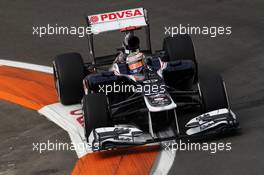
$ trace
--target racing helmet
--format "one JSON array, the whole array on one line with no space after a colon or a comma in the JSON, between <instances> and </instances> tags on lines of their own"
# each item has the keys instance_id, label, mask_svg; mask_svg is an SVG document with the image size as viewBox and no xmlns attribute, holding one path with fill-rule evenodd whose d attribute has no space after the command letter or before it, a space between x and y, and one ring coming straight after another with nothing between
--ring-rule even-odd
<instances>
[{"instance_id":1,"label":"racing helmet","mask_svg":"<svg viewBox=\"0 0 264 175\"><path fill-rule=\"evenodd\" d=\"M132 74L139 74L144 68L144 56L142 52L135 52L131 53L127 56L126 61L127 64L129 69L129 73Z\"/></svg>"},{"instance_id":2,"label":"racing helmet","mask_svg":"<svg viewBox=\"0 0 264 175\"><path fill-rule=\"evenodd\" d=\"M133 35L134 34L128 33L125 37L123 43L125 50L127 50L131 52L135 52L138 51L140 42L138 37Z\"/></svg>"}]
</instances>

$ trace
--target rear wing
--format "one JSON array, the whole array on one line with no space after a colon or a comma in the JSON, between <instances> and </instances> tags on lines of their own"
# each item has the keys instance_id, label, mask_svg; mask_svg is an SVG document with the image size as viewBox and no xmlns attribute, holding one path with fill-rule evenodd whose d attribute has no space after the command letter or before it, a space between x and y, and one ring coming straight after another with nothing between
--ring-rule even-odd
<instances>
[{"instance_id":1,"label":"rear wing","mask_svg":"<svg viewBox=\"0 0 264 175\"><path fill-rule=\"evenodd\" d=\"M141 8L137 8L133 9L130 9L119 11L105 13L93 15L88 16L88 23L91 28L91 30L90 28L92 34L98 34L104 32L118 30L124 31L125 30L133 30L140 27L147 26L147 19L146 15L147 11L145 9Z\"/></svg>"},{"instance_id":2,"label":"rear wing","mask_svg":"<svg viewBox=\"0 0 264 175\"><path fill-rule=\"evenodd\" d=\"M112 64L112 63L116 56L116 54L111 55L101 56L100 57L96 56L94 49L94 37L97 34L110 31L120 30L121 32L126 31L135 30L140 28L144 28L145 29L146 43L147 49L143 51L147 53L151 53L151 52L150 29L147 14L147 10L143 8L136 8L134 9L130 9L118 11L99 14L94 15L90 15L86 17L91 32L88 36L89 51L92 59L92 64L98 64L103 65Z\"/></svg>"}]
</instances>

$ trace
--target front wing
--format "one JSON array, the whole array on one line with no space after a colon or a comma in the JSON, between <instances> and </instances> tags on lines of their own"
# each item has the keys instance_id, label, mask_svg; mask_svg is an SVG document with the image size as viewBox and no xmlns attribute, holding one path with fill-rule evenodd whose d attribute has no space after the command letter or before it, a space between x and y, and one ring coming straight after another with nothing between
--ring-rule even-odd
<instances>
[{"instance_id":1,"label":"front wing","mask_svg":"<svg viewBox=\"0 0 264 175\"><path fill-rule=\"evenodd\" d=\"M185 124L185 133L171 132L169 133L177 133L175 134L169 135L166 137L158 137L158 134L153 135L149 133L144 132L138 128L134 126L117 125L113 127L95 128L91 133L89 137L89 142L92 146L93 151L107 150L110 149L124 147L142 145L146 144L159 142L183 138L197 138L205 136L205 135L220 134L226 133L227 131L234 130L239 127L238 121L236 115L230 110L225 108L205 113L193 118Z\"/></svg>"}]
</instances>

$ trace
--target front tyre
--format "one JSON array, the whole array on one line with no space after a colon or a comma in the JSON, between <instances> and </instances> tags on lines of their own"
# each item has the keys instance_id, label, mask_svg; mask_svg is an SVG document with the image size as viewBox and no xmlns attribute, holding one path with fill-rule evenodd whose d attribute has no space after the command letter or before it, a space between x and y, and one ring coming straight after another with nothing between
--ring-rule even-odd
<instances>
[{"instance_id":1,"label":"front tyre","mask_svg":"<svg viewBox=\"0 0 264 175\"><path fill-rule=\"evenodd\" d=\"M207 74L203 74L199 76L199 86L201 94L202 104L204 112L208 112L224 108L229 108L228 99L224 84L224 82L222 78L219 74L215 74L207 72Z\"/></svg>"},{"instance_id":2,"label":"front tyre","mask_svg":"<svg viewBox=\"0 0 264 175\"><path fill-rule=\"evenodd\" d=\"M80 54L78 53L65 53L67 54L57 55L53 62L54 79L55 85L59 100L63 105L70 105L80 103L82 98L84 94L83 88L83 84L82 82L85 75L84 72L84 65L83 60Z\"/></svg>"},{"instance_id":3,"label":"front tyre","mask_svg":"<svg viewBox=\"0 0 264 175\"><path fill-rule=\"evenodd\" d=\"M93 129L101 127L105 127L109 125L109 117L110 113L109 112L108 103L106 95L102 94L101 94L91 93L93 94L88 94L83 97L82 104L83 112L84 116L85 130L85 134L88 142L88 138L90 134Z\"/></svg>"}]
</instances>

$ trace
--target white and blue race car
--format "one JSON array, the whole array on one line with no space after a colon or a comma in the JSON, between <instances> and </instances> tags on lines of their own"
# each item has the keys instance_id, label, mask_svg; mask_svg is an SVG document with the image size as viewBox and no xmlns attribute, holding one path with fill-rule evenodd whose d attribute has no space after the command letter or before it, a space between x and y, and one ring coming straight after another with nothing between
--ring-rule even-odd
<instances>
[{"instance_id":1,"label":"white and blue race car","mask_svg":"<svg viewBox=\"0 0 264 175\"><path fill-rule=\"evenodd\" d=\"M92 59L92 63L84 63L80 53L68 53L57 56L53 62L54 78L58 96L62 104L67 105L82 103L85 123L85 131L87 140L93 147L94 151L134 145L139 145L181 138L197 138L215 134L220 134L232 131L238 128L238 120L230 108L225 83L220 75L211 71L198 72L198 66L195 55L193 43L189 35L180 35L164 38L162 49L153 53L151 48L149 24L146 10L142 8L131 9L88 16L87 21L92 32L89 36L89 50ZM115 54L97 57L94 50L94 36L104 32L119 30L125 35L122 46ZM146 49L141 49L139 39L135 33L145 28L146 40Z\"/></svg>"}]
</instances>

